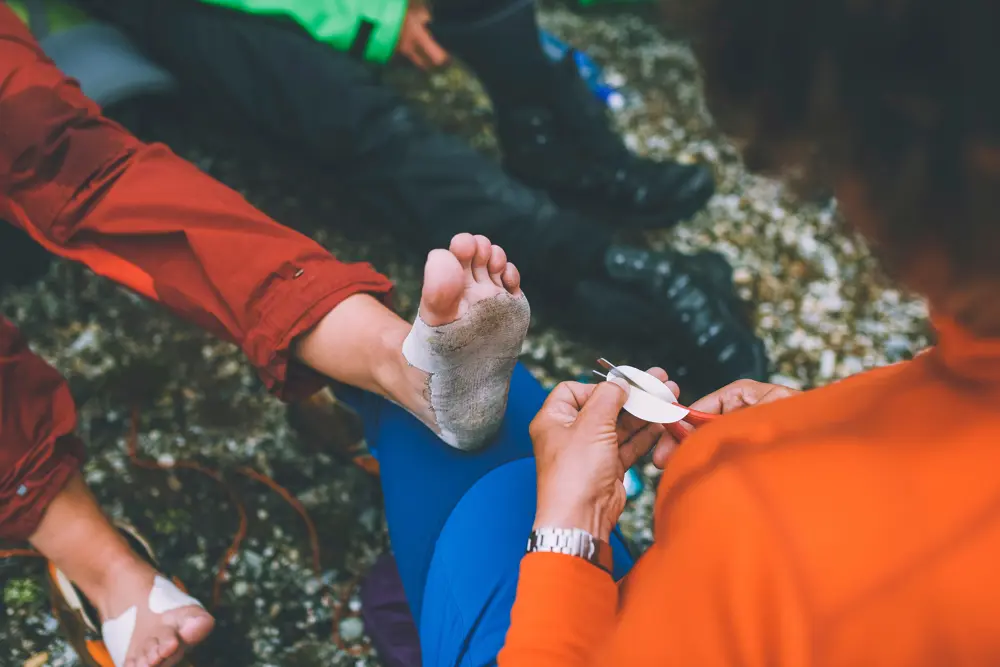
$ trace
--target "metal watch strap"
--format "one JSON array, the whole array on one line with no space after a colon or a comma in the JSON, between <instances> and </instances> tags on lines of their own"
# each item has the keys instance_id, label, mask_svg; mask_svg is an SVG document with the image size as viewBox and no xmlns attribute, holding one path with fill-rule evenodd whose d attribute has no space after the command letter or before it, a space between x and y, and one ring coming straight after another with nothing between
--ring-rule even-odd
<instances>
[{"instance_id":1,"label":"metal watch strap","mask_svg":"<svg viewBox=\"0 0 1000 667\"><path fill-rule=\"evenodd\" d=\"M565 554L581 558L611 574L613 567L612 549L608 543L598 539L584 530L573 528L557 528L543 527L532 531L529 537L526 552L551 552Z\"/></svg>"}]
</instances>

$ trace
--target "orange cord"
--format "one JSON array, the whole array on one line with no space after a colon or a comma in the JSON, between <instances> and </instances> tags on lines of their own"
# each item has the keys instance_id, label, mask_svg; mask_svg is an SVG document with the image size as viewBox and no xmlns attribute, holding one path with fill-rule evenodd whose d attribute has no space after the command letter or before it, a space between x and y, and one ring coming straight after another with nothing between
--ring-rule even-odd
<instances>
[{"instance_id":1,"label":"orange cord","mask_svg":"<svg viewBox=\"0 0 1000 667\"><path fill-rule=\"evenodd\" d=\"M165 464L150 460L139 458L138 449L140 417L138 407L132 410L130 431L127 446L127 453L132 464L140 468L152 470L162 470L185 469L196 471L213 479L227 491L239 517L239 524L230 546L219 562L214 581L211 606L215 609L220 603L223 584L225 580L229 565L237 554L241 545L247 534L248 522L245 507L234 489L223 479L221 474L217 471L193 462L181 461Z\"/></svg>"},{"instance_id":2,"label":"orange cord","mask_svg":"<svg viewBox=\"0 0 1000 667\"><path fill-rule=\"evenodd\" d=\"M313 521L302 503L287 490L278 484L272 479L248 467L239 467L237 472L265 485L284 499L300 515L304 522L308 533L312 554L313 568L317 577L322 572L318 534ZM334 601L331 596L329 587L325 585L323 597L324 603L331 608L332 620L332 636L333 640L341 650L356 656L364 652L361 646L348 647L343 641L339 631L339 624L345 615L344 610L350 607L342 601ZM349 600L360 578L356 576L348 584L343 599Z\"/></svg>"},{"instance_id":3,"label":"orange cord","mask_svg":"<svg viewBox=\"0 0 1000 667\"><path fill-rule=\"evenodd\" d=\"M162 464L152 460L140 458L138 450L140 414L138 408L133 408L127 453L131 463L140 468L152 470L169 470L182 469L193 470L209 477L225 488L239 515L239 525L231 543L219 563L214 580L211 607L215 609L219 604L229 565L237 555L248 531L248 520L245 506L232 486L226 482L218 471L196 463L184 461ZM302 517L308 533L312 556L312 565L317 577L322 573L319 539L315 525L302 503L287 490L272 479L248 467L239 467L237 472L266 486L283 498ZM353 656L361 655L366 647L362 645L347 646L340 635L339 626L349 607L347 603L361 578L357 575L349 581L340 600L334 600L329 586L324 587L323 602L331 609L332 623L332 639L339 649ZM0 559L14 557L45 558L34 549L0 550Z\"/></svg>"}]
</instances>

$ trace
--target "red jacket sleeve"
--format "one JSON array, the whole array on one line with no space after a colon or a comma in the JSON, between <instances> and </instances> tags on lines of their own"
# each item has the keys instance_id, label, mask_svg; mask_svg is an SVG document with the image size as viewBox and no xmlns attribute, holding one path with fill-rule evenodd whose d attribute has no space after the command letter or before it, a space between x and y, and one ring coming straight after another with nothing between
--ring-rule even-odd
<instances>
[{"instance_id":1,"label":"red jacket sleeve","mask_svg":"<svg viewBox=\"0 0 1000 667\"><path fill-rule=\"evenodd\" d=\"M69 478L81 465L83 453L82 444L73 433L76 421L75 408L66 383L57 371L31 352L22 336L10 322L0 316L0 539L23 540L33 533L51 499L62 489Z\"/></svg>"},{"instance_id":2,"label":"red jacket sleeve","mask_svg":"<svg viewBox=\"0 0 1000 667\"><path fill-rule=\"evenodd\" d=\"M311 381L289 390L289 349L294 338L311 328L340 301L356 293L388 294L392 284L367 264L342 264L312 240L272 221L237 194L158 144L145 145L113 122L44 56L26 28L7 6L0 3L0 218L20 227L51 252L78 262L165 306L181 316L240 346L270 388L283 395L306 393L319 386ZM300 381L310 375L295 374Z\"/></svg>"}]
</instances>

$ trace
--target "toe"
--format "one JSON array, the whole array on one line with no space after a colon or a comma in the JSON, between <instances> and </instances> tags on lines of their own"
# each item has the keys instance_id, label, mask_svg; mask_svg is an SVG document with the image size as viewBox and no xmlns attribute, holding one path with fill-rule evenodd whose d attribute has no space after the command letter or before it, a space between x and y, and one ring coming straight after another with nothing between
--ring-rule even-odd
<instances>
[{"instance_id":1,"label":"toe","mask_svg":"<svg viewBox=\"0 0 1000 667\"><path fill-rule=\"evenodd\" d=\"M486 282L491 281L488 270L488 265L492 252L492 245L487 237L479 235L475 235L476 247L476 251L472 263L472 271L474 279L480 282Z\"/></svg>"},{"instance_id":2,"label":"toe","mask_svg":"<svg viewBox=\"0 0 1000 667\"><path fill-rule=\"evenodd\" d=\"M507 265L507 259L505 251L501 247L496 245L492 245L491 254L487 266L491 280L499 287L503 287L502 279L502 275Z\"/></svg>"},{"instance_id":3,"label":"toe","mask_svg":"<svg viewBox=\"0 0 1000 667\"><path fill-rule=\"evenodd\" d=\"M459 304L465 288L465 271L456 255L452 252L439 249L431 251L426 262L423 290L419 310L421 319L429 326L439 326L457 319Z\"/></svg>"},{"instance_id":4,"label":"toe","mask_svg":"<svg viewBox=\"0 0 1000 667\"><path fill-rule=\"evenodd\" d=\"M180 639L188 646L193 646L198 644L206 638L214 628L215 622L214 618L210 614L200 609L199 612L190 616L183 621L178 628L178 632Z\"/></svg>"},{"instance_id":5,"label":"toe","mask_svg":"<svg viewBox=\"0 0 1000 667\"><path fill-rule=\"evenodd\" d=\"M151 638L146 646L145 653L145 664L147 664L151 667L157 667L162 664L161 647L161 641L156 638Z\"/></svg>"},{"instance_id":6,"label":"toe","mask_svg":"<svg viewBox=\"0 0 1000 667\"><path fill-rule=\"evenodd\" d=\"M502 284L510 293L515 295L520 293L520 277L519 272L513 263L508 263L502 275Z\"/></svg>"},{"instance_id":7,"label":"toe","mask_svg":"<svg viewBox=\"0 0 1000 667\"><path fill-rule=\"evenodd\" d=\"M457 258L462 266L467 269L470 268L477 249L477 244L476 239L472 234L462 233L453 237L449 249L452 254Z\"/></svg>"},{"instance_id":8,"label":"toe","mask_svg":"<svg viewBox=\"0 0 1000 667\"><path fill-rule=\"evenodd\" d=\"M653 367L648 369L647 373L655 377L662 382L666 382L668 379L668 375L666 371L662 368L658 367Z\"/></svg>"},{"instance_id":9,"label":"toe","mask_svg":"<svg viewBox=\"0 0 1000 667\"><path fill-rule=\"evenodd\" d=\"M158 644L157 656L157 660L165 663L169 659L178 655L181 651L181 645L175 634L168 637L161 638Z\"/></svg>"}]
</instances>

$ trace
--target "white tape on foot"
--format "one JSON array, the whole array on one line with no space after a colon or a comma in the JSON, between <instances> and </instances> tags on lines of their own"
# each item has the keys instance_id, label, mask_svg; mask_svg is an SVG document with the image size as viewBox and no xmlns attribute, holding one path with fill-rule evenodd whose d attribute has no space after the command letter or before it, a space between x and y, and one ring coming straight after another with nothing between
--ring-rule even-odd
<instances>
[{"instance_id":1,"label":"white tape on foot","mask_svg":"<svg viewBox=\"0 0 1000 667\"><path fill-rule=\"evenodd\" d=\"M407 362L430 375L428 381L430 405L434 413L438 435L448 444L461 450L470 450L482 446L496 431L503 420L511 376L530 322L530 306L522 293L516 297L504 292L473 304L464 316L452 323L431 327L418 317L403 344L402 351Z\"/></svg>"},{"instance_id":2,"label":"white tape on foot","mask_svg":"<svg viewBox=\"0 0 1000 667\"><path fill-rule=\"evenodd\" d=\"M134 635L138 616L138 608L134 605L121 615L102 624L102 639L116 667L123 667ZM183 607L194 606L203 607L199 601L183 592L173 583L157 574L148 598L148 608L154 614L160 615Z\"/></svg>"}]
</instances>

